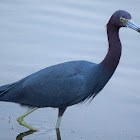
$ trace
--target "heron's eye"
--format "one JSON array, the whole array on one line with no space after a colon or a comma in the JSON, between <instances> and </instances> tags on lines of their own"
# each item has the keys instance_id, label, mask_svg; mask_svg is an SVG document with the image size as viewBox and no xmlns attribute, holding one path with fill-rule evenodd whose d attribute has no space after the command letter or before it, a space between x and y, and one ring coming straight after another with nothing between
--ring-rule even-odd
<instances>
[{"instance_id":1,"label":"heron's eye","mask_svg":"<svg viewBox=\"0 0 140 140\"><path fill-rule=\"evenodd\" d=\"M126 20L126 19L121 17L120 20L123 24Z\"/></svg>"}]
</instances>

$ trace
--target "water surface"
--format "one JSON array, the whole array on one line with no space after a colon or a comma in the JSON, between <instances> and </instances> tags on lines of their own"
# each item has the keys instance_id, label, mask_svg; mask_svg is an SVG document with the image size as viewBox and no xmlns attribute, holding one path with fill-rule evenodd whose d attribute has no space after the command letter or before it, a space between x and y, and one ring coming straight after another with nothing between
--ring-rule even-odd
<instances>
[{"instance_id":1,"label":"water surface","mask_svg":"<svg viewBox=\"0 0 140 140\"><path fill-rule=\"evenodd\" d=\"M117 1L109 0L105 2L100 0L66 0L44 0L40 1L34 0L15 1L6 0L4 1L0 1L0 69L0 85L2 85L14 82L30 74L48 66L72 60L86 60L98 63L103 59L107 52L107 48L108 46L105 26L113 12L119 9L123 9L130 12L132 15L134 22L140 25L140 20L139 15L140 11L139 7L140 3L138 0ZM139 56L140 48L140 34L130 29L121 29L120 36L123 47L123 51L120 63L114 75L102 92L96 97L90 105L73 106L68 108L63 117L60 131L62 140L94 140L140 140L140 131L140 93L139 95L140 88L140 54ZM18 104L0 102L0 139L7 140L21 139L25 134L24 140L44 139L57 140L55 125L57 117L57 109L46 108L37 110L24 119L41 131L32 134L25 128L19 125L16 120L17 117L26 111L26 108L21 108ZM21 134L26 131L27 133Z\"/></svg>"}]
</instances>

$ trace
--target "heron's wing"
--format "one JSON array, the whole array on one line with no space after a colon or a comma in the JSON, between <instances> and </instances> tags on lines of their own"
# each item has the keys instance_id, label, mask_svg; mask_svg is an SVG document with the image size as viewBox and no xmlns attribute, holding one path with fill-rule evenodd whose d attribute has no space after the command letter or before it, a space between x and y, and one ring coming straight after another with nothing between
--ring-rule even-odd
<instances>
[{"instance_id":1,"label":"heron's wing","mask_svg":"<svg viewBox=\"0 0 140 140\"><path fill-rule=\"evenodd\" d=\"M83 76L78 74L78 75L71 76L69 77L57 78L53 75L48 75L48 76L41 79L36 78L32 81L29 82L25 81L26 82L22 84L22 87L19 94L21 98L20 99L21 103L28 104L28 103L39 106L51 106L53 107L62 106L74 100L83 90L84 79Z\"/></svg>"},{"instance_id":2,"label":"heron's wing","mask_svg":"<svg viewBox=\"0 0 140 140\"><path fill-rule=\"evenodd\" d=\"M56 107L65 105L71 103L75 100L76 100L79 95L83 93L85 86L84 87L85 81L85 68L87 67L87 63L81 62L79 63L65 63L46 68L47 69L42 70L27 77L18 82L16 86L10 90L7 94L8 101L12 100L11 101L22 104L35 106L42 107ZM75 102L78 103L79 101Z\"/></svg>"}]
</instances>

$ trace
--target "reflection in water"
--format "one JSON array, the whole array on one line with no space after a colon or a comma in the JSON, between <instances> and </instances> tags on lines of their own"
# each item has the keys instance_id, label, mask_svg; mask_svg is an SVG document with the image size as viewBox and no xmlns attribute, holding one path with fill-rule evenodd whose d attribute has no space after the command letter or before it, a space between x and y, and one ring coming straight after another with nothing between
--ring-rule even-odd
<instances>
[{"instance_id":1,"label":"reflection in water","mask_svg":"<svg viewBox=\"0 0 140 140\"><path fill-rule=\"evenodd\" d=\"M61 137L59 129L56 129L57 140L61 140Z\"/></svg>"},{"instance_id":2,"label":"reflection in water","mask_svg":"<svg viewBox=\"0 0 140 140\"><path fill-rule=\"evenodd\" d=\"M30 130L19 134L16 138L16 140L22 140L24 137L34 133L35 132L37 131L35 131ZM56 132L57 140L61 140L61 137L59 129L56 129Z\"/></svg>"},{"instance_id":3,"label":"reflection in water","mask_svg":"<svg viewBox=\"0 0 140 140\"><path fill-rule=\"evenodd\" d=\"M35 131L30 130L19 134L16 138L16 140L22 140L23 138L24 137L34 133L35 132L37 131Z\"/></svg>"}]
</instances>

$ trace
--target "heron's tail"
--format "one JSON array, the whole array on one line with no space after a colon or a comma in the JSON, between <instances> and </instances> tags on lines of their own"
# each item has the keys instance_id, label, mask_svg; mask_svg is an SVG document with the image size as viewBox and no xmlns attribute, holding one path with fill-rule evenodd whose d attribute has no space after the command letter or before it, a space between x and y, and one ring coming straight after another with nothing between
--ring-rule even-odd
<instances>
[{"instance_id":1,"label":"heron's tail","mask_svg":"<svg viewBox=\"0 0 140 140\"><path fill-rule=\"evenodd\" d=\"M16 83L12 83L12 84L5 85L0 87L0 100L1 102L1 98L3 94L4 94L12 88L15 84Z\"/></svg>"}]
</instances>

